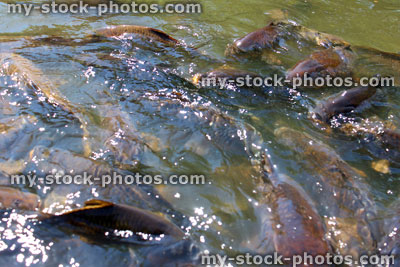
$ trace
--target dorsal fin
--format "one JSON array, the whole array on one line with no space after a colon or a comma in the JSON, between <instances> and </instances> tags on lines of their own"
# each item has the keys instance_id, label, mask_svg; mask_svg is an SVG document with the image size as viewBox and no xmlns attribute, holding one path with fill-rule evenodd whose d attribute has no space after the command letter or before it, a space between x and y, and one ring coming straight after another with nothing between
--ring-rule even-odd
<instances>
[{"instance_id":1,"label":"dorsal fin","mask_svg":"<svg viewBox=\"0 0 400 267\"><path fill-rule=\"evenodd\" d=\"M101 29L95 31L95 36L116 37L124 34L131 33L136 34L143 37L147 37L154 40L165 43L173 44L177 44L180 42L163 31L153 28L144 26L132 25L120 25L116 26L113 26Z\"/></svg>"},{"instance_id":2,"label":"dorsal fin","mask_svg":"<svg viewBox=\"0 0 400 267\"><path fill-rule=\"evenodd\" d=\"M113 203L97 199L92 199L84 202L85 205L84 208L99 208L108 206L112 206L113 204Z\"/></svg>"},{"instance_id":3,"label":"dorsal fin","mask_svg":"<svg viewBox=\"0 0 400 267\"><path fill-rule=\"evenodd\" d=\"M178 43L178 41L170 36L164 32L160 30L153 28L149 28L149 32L150 31L161 38L162 39L168 42L173 41L171 42Z\"/></svg>"}]
</instances>

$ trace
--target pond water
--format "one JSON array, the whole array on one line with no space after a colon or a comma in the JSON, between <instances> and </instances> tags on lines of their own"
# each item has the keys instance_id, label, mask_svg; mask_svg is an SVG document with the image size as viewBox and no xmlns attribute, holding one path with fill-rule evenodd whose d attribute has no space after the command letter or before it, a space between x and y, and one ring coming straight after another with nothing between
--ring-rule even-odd
<instances>
[{"instance_id":1,"label":"pond water","mask_svg":"<svg viewBox=\"0 0 400 267\"><path fill-rule=\"evenodd\" d=\"M66 158L84 154L83 138L87 139L92 151L89 157L97 162L105 162L110 166L144 174L160 174L166 177L171 174L202 174L208 182L203 185L171 185L155 186L156 191L149 203L136 196L130 187L63 185L16 186L22 190L37 194L42 200L42 207L49 212L62 212L82 206L85 201L92 198L136 206L163 213L175 223L184 227L187 235L201 250L231 256L248 252L260 251L260 242L265 238L262 253L272 253L274 249L271 237L260 237L261 228L270 222L262 214L263 200L256 191L259 174L254 166L258 164L261 151L267 149L278 172L289 176L307 191L316 183L312 177L319 171L304 167L308 159L297 155L274 136L274 129L284 126L304 132L328 145L350 165L365 174L363 180L377 206L379 216L385 221L390 205L400 194L400 157L366 138L351 138L342 134L322 131L308 119L308 112L318 100L340 91L332 88L295 92L284 89L265 88L261 90L222 90L196 87L189 81L197 73L204 73L223 65L226 46L248 33L264 26L284 10L290 20L306 27L339 36L351 44L400 54L400 3L396 0L308 0L273 0L221 1L203 0L201 14L159 14L155 15L107 14L98 17L94 11L87 14L42 14L35 12L29 16L7 13L7 3L0 0L0 52L18 54L28 59L47 76L51 88L55 87L71 104L72 108L53 105L38 98L30 86L5 74L0 75L1 119L7 125L11 117L28 116L35 117L37 121L8 136L6 130L0 152L1 165L4 169L13 162L24 161L24 172L32 171L84 169L86 161ZM28 219L35 213L16 210L3 210L0 216L0 266L113 266L133 266L145 264L149 247L115 242L90 241L77 234L63 231L56 227L31 226ZM164 31L185 44L185 48L176 49L145 41L137 43L128 40L86 43L78 43L97 29L119 24L132 24L152 27ZM400 92L394 88L382 88L377 96L363 111L362 117L376 116L395 125L400 123ZM260 60L233 62L234 66L264 75L283 72L290 66L274 67ZM116 154L105 146L111 136L117 137L121 133L127 137L123 147L116 146ZM372 164L383 159L390 161L390 173L381 173L374 170ZM73 41L61 44L31 41L37 37L60 37ZM59 163L46 159L49 152L41 152L39 148L65 152ZM305 49L289 60L293 64L307 56L311 50ZM134 159L119 152L122 148L135 155ZM168 205L157 199L161 197L168 201ZM317 197L310 194L311 200L318 202ZM31 157L37 155L38 163Z\"/></svg>"}]
</instances>

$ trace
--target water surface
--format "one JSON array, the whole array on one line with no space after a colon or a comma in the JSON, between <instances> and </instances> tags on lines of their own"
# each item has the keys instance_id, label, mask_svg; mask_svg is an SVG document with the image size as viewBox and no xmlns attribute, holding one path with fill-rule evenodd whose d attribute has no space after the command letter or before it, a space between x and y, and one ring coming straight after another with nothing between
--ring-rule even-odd
<instances>
[{"instance_id":1,"label":"water surface","mask_svg":"<svg viewBox=\"0 0 400 267\"><path fill-rule=\"evenodd\" d=\"M308 109L319 99L338 91L332 88L292 95L284 90L249 91L244 89L235 91L199 89L188 82L195 73L208 71L221 65L226 46L245 34L266 25L277 10L287 10L290 19L304 26L339 36L353 44L395 53L400 52L400 5L397 0L277 1L270 0L224 1L201 1L203 14L164 15L104 15L100 17L94 13L77 15L45 14L35 13L29 16L7 14L7 3L0 3L0 35L16 41L0 43L0 51L20 54L34 62L53 82L67 99L81 110L82 115L87 122L95 159L115 164L116 159L104 152L103 141L108 132L113 132L105 122L123 114L130 127L145 140L153 140L155 150L142 153L139 159L144 173L160 174L204 174L209 182L205 185L164 186L157 188L162 196L169 201L173 209L155 206L150 209L176 215L175 223L185 225L189 237L211 253L234 255L253 250L258 238L260 219L256 204L259 200L255 191L254 180L258 177L252 168L252 159L256 158L261 148L267 148L280 172L288 174L307 189L312 173L303 169L299 161L288 149L278 144L273 132L278 126L288 126L308 133L333 147L349 164L365 172L375 200L381 212L385 211L387 205L399 195L399 162L391 158L391 174L381 174L371 169L371 163L382 158L382 151L364 141L339 135L334 136L318 131L307 118ZM16 211L2 212L0 226L0 263L9 266L52 266L56 264L67 266L109 266L117 264L132 265L142 262L143 249L119 244L100 244L87 242L78 236L53 229L32 229L26 226L26 214ZM1 161L24 159L30 150L38 146L62 149L82 155L82 131L79 121L69 113L47 103L38 101L29 87L3 76L0 80L0 94L11 106L0 117L31 115L39 119L37 124L25 130L24 135L9 147L1 150ZM49 45L31 46L27 38L34 37L61 36L67 38L84 38L98 28L120 24L135 24L157 28L201 52L205 56L146 43L137 46L129 42L111 42L80 45ZM58 211L82 205L85 200L96 197L115 202L143 206L140 201L123 192L78 186L29 187L19 186L24 190L36 193L49 204L66 195L68 202ZM398 125L400 117L400 95L396 88L382 90L383 97L378 99L365 112ZM261 74L283 71L260 61L236 65ZM178 91L188 103L176 103L163 96L156 96L161 91L164 95ZM274 251L271 243L267 241L266 252ZM217 122L211 126L210 119L214 117ZM305 51L297 60L308 56Z\"/></svg>"}]
</instances>

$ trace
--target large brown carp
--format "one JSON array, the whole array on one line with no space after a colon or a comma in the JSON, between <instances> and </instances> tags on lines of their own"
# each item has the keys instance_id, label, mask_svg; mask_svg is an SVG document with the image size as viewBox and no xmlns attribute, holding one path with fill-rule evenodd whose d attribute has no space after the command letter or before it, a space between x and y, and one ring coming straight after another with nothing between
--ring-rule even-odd
<instances>
[{"instance_id":1,"label":"large brown carp","mask_svg":"<svg viewBox=\"0 0 400 267\"><path fill-rule=\"evenodd\" d=\"M72 225L77 231L86 234L95 235L99 235L103 237L108 236L111 238L119 237L123 240L124 236L131 234L138 237L144 241L154 238L171 237L177 240L184 238L184 234L180 228L162 216L136 207L120 204L116 204L109 202L94 199L85 202L85 207L58 215L43 214L41 220L47 222L60 224L65 223ZM120 231L129 231L130 233L121 234Z\"/></svg>"},{"instance_id":2,"label":"large brown carp","mask_svg":"<svg viewBox=\"0 0 400 267\"><path fill-rule=\"evenodd\" d=\"M233 55L243 53L255 52L260 51L264 49L271 49L277 44L279 40L279 36L284 32L284 28L282 28L282 24L278 23L271 22L270 24L262 28L250 33L239 39L235 41L232 45L228 46L226 51L226 55Z\"/></svg>"},{"instance_id":3,"label":"large brown carp","mask_svg":"<svg viewBox=\"0 0 400 267\"><path fill-rule=\"evenodd\" d=\"M365 101L371 98L376 93L377 89L373 87L356 87L351 89L343 91L336 95L332 96L325 100L319 102L316 106L311 112L311 118L319 121L324 123L328 123L333 117L342 114L348 113L353 111Z\"/></svg>"},{"instance_id":4,"label":"large brown carp","mask_svg":"<svg viewBox=\"0 0 400 267\"><path fill-rule=\"evenodd\" d=\"M309 189L311 194L315 195L317 202L328 220L327 226L330 233L329 240L335 249L343 255L352 255L357 257L365 253L373 253L376 248L376 239L379 235L379 230L374 220L376 220L376 207L369 195L369 189L355 170L340 158L333 149L304 133L284 127L275 130L274 134L281 143L293 149L302 160L302 165L313 174L313 179L316 179L315 186Z\"/></svg>"},{"instance_id":5,"label":"large brown carp","mask_svg":"<svg viewBox=\"0 0 400 267\"><path fill-rule=\"evenodd\" d=\"M55 106L59 106L66 111L74 115L78 119L81 124L83 135L83 148L84 154L88 156L91 152L88 140L87 122L82 115L82 109L74 105L68 101L39 68L36 67L33 62L17 54L0 54L0 66L6 75L17 75L24 79L24 82L32 88L39 97L45 96L49 102Z\"/></svg>"},{"instance_id":6,"label":"large brown carp","mask_svg":"<svg viewBox=\"0 0 400 267\"><path fill-rule=\"evenodd\" d=\"M298 41L304 40L326 48L331 47L348 45L348 43L339 37L332 35L316 31L317 30L310 29L290 21L274 21L269 23L266 27L256 30L236 40L233 44L228 46L226 50L226 55L236 55L245 53L258 52L265 50L273 50L277 48L287 46L281 41L285 40L292 39Z\"/></svg>"},{"instance_id":7,"label":"large brown carp","mask_svg":"<svg viewBox=\"0 0 400 267\"><path fill-rule=\"evenodd\" d=\"M313 53L306 59L297 63L297 64L288 71L286 78L291 81L298 77L302 78L306 75L309 77L314 79L318 77L325 77L329 75L331 77L351 77L353 72L353 65L354 57L353 53L349 48L345 47L336 47L318 51Z\"/></svg>"},{"instance_id":8,"label":"large brown carp","mask_svg":"<svg viewBox=\"0 0 400 267\"><path fill-rule=\"evenodd\" d=\"M266 201L270 206L272 211L273 235L273 239L276 252L284 257L292 257L296 255L303 255L306 253L313 256L331 254L331 249L325 237L325 232L324 223L301 187L292 180L276 173L268 157L264 155L262 161L262 171L263 181L259 187L262 195L267 198L261 201ZM300 265L303 266L311 266L309 265Z\"/></svg>"},{"instance_id":9,"label":"large brown carp","mask_svg":"<svg viewBox=\"0 0 400 267\"><path fill-rule=\"evenodd\" d=\"M381 86L398 86L400 83L400 55L381 51L375 49L356 46L342 46L340 47L330 48L312 53L309 57L296 63L292 68L288 70L286 77L289 81L297 77L302 77L306 74L313 79L320 77L332 76L332 78L339 77L347 78L351 77L355 83L360 79L366 77L381 76Z\"/></svg>"},{"instance_id":10,"label":"large brown carp","mask_svg":"<svg viewBox=\"0 0 400 267\"><path fill-rule=\"evenodd\" d=\"M289 58L296 54L302 50L324 48L324 50L314 52L307 58L299 61L287 72L287 79L290 80L298 76L302 76L307 72L311 78L330 76L335 77L352 77L356 80L362 77L371 77L377 75L384 77L394 77L395 85L400 85L400 55L362 46L352 45L340 37L310 29L289 20L278 21L272 22L265 27L250 33L236 40L233 44L228 46L225 53L228 56L252 55L256 54L259 58L261 51L262 58L274 64L282 65L282 61L287 59L277 58L278 54L284 54ZM295 50L291 49L290 40L295 43Z\"/></svg>"}]
</instances>

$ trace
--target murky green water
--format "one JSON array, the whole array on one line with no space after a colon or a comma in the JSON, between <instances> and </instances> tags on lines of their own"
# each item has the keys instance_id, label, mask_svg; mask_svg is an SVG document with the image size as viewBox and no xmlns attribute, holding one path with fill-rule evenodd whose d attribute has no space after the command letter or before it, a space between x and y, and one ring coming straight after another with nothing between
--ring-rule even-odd
<instances>
[{"instance_id":1,"label":"murky green water","mask_svg":"<svg viewBox=\"0 0 400 267\"><path fill-rule=\"evenodd\" d=\"M157 187L161 195L170 202L171 206L155 201L148 204L126 188L118 189L72 185L68 186L19 186L23 190L38 194L48 206L59 212L78 207L92 197L164 212L177 224L184 225L190 238L210 253L233 255L255 250L259 243L262 215L256 205L260 200L255 191L256 174L252 168L252 160L259 156L259 147L268 149L278 170L291 176L305 188L311 188L313 171L303 169L302 161L285 147L278 144L273 132L277 127L286 126L308 133L328 144L351 165L366 173L366 180L380 213L384 214L388 206L400 193L400 159L390 155L390 174L377 173L370 164L391 154L365 140L321 132L307 118L308 110L316 100L329 95L338 90L328 89L293 95L285 91L214 90L197 88L188 82L195 73L208 71L221 65L226 46L245 34L264 26L279 9L288 10L289 19L307 27L340 36L352 44L370 47L393 53L400 53L400 5L397 0L277 1L208 1L202 1L203 13L195 15L106 15L99 17L94 14L68 15L34 13L28 17L7 13L7 4L0 3L0 35L15 41L0 42L0 52L17 53L27 58L43 71L66 98L75 106L88 124L89 138L93 151L92 158L116 167L123 163L132 171L154 174L204 174L209 182L205 185L180 185ZM147 251L145 247L114 243L90 242L78 236L56 229L30 228L25 221L30 212L2 211L0 226L0 264L6 266L32 265L45 266L91 266L134 265L142 263ZM16 137L4 140L0 156L2 162L22 160L27 162L27 170L45 171L28 157L29 151L38 146L65 150L79 155L83 153L81 124L73 115L44 101L39 101L31 88L3 75L0 79L0 93L3 103L1 118L24 115L34 115L39 121L34 125L27 127ZM79 39L102 27L120 24L132 24L148 26L160 29L201 52L203 56L180 49L176 50L146 43L136 46L129 42L109 42L80 45L30 45L29 37L58 36ZM118 158L104 147L105 140L122 128L124 123L129 125L129 134L151 145L136 157L140 163L137 168L129 159ZM365 116L376 115L398 126L400 122L400 95L396 88L383 89L380 96L365 111ZM282 70L261 62L234 63L239 67L265 75ZM186 101L176 103L167 95L177 91ZM270 253L274 250L271 240L266 240L263 252ZM141 148L136 142L128 145L132 150ZM62 168L63 163L51 162L53 168ZM292 60L295 62L307 56L305 52Z\"/></svg>"}]
</instances>

